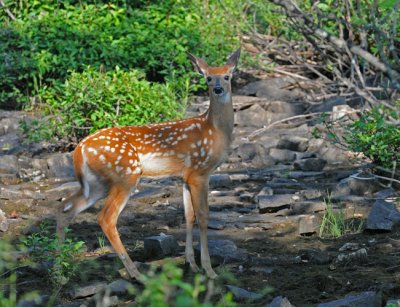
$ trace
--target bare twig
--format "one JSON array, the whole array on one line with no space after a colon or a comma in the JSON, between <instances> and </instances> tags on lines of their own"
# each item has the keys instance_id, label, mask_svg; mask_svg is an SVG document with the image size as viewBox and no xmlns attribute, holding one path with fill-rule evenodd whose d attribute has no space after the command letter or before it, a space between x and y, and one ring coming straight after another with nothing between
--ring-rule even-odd
<instances>
[{"instance_id":1,"label":"bare twig","mask_svg":"<svg viewBox=\"0 0 400 307\"><path fill-rule=\"evenodd\" d=\"M3 9L4 8L5 11L10 18L11 20L15 21L16 19L16 18L12 12L7 8L3 0L0 0L0 5Z\"/></svg>"}]
</instances>

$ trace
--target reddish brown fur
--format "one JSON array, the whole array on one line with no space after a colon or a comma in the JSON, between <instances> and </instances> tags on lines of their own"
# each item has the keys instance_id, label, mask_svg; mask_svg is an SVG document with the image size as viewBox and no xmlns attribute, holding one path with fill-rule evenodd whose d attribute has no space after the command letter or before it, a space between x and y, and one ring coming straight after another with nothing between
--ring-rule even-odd
<instances>
[{"instance_id":1,"label":"reddish brown fur","mask_svg":"<svg viewBox=\"0 0 400 307\"><path fill-rule=\"evenodd\" d=\"M140 126L118 127L103 129L85 138L74 151L74 166L76 175L82 187L78 193L61 203L57 227L61 239L64 235L63 229L75 215L94 204L97 200L107 196L105 205L98 217L98 222L131 276L140 279L140 274L129 257L121 241L116 227L119 214L123 209L133 188L141 176L181 175L184 182L184 194L185 216L187 223L186 257L193 270L197 270L192 245L192 228L196 216L200 228L201 250L201 262L209 277L214 278L217 274L212 270L207 245L208 201L208 179L210 174L225 157L231 141L233 125L233 112L230 79L239 56L239 50L229 58L227 65L220 67L210 67L203 61L191 55L189 55L196 69L205 76L209 77L210 107L206 113L197 117L164 123Z\"/></svg>"}]
</instances>

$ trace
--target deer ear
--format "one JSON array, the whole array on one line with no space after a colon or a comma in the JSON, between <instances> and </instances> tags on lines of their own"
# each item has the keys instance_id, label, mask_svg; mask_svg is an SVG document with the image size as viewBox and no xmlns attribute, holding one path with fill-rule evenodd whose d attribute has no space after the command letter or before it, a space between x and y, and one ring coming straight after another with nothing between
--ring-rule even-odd
<instances>
[{"instance_id":1,"label":"deer ear","mask_svg":"<svg viewBox=\"0 0 400 307\"><path fill-rule=\"evenodd\" d=\"M226 64L226 65L230 67L230 70L232 74L236 69L237 64L239 60L240 56L241 49L239 48L229 56L227 61Z\"/></svg>"},{"instance_id":2,"label":"deer ear","mask_svg":"<svg viewBox=\"0 0 400 307\"><path fill-rule=\"evenodd\" d=\"M208 64L204 61L202 59L198 58L190 53L188 51L187 54L188 57L191 61L196 71L202 75L205 76L208 69Z\"/></svg>"}]
</instances>

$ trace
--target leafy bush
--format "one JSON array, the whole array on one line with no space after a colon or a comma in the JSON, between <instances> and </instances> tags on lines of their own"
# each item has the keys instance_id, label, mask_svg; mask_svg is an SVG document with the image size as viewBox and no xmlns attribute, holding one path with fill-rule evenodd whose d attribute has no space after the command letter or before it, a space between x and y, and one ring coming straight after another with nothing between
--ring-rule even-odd
<instances>
[{"instance_id":1,"label":"leafy bush","mask_svg":"<svg viewBox=\"0 0 400 307\"><path fill-rule=\"evenodd\" d=\"M232 293L225 294L218 303L213 305L210 303L202 302L201 297L207 290L205 279L205 277L198 274L195 275L193 283L185 282L183 279L183 270L177 267L172 261L168 261L162 266L162 270L159 274L152 270L146 275L144 275L143 281L144 289L137 296L136 302L139 306L162 307L173 306L182 307L186 306L203 307L207 307L216 306L220 307L225 306L237 306L233 301Z\"/></svg>"},{"instance_id":2,"label":"leafy bush","mask_svg":"<svg viewBox=\"0 0 400 307\"><path fill-rule=\"evenodd\" d=\"M0 71L4 77L0 80L1 97L0 107L15 107L17 102L24 103L28 101L27 96L36 95L38 90L44 85L51 86L56 79L62 82L68 77L68 71L82 72L89 65L97 69L103 64L108 71L118 65L122 70L141 69L150 81L164 81L171 78L177 79L194 74L185 53L188 50L213 62L217 60L222 63L221 54L227 54L238 46L238 40L235 26L226 10L220 8L213 14L203 14L205 9L214 9L220 4L211 0L209 7L205 8L202 1L176 1L172 0L144 5L141 1L137 7L115 1L91 4L84 2L71 1L55 2L50 0L36 1L25 0L16 2L10 0L5 3L19 19L10 23L4 10L0 10L0 18L6 26L0 33L0 51L4 58L0 63ZM233 7L233 1L224 0L229 6Z\"/></svg>"},{"instance_id":3,"label":"leafy bush","mask_svg":"<svg viewBox=\"0 0 400 307\"><path fill-rule=\"evenodd\" d=\"M87 67L82 73L72 72L63 85L47 89L40 95L49 105L48 112L53 114L53 119L46 122L53 129L44 129L47 127L41 127L43 137L53 137L50 133L44 134L50 130L60 136L68 135L70 137L74 136L81 138L91 132L109 126L143 124L149 122L158 122L182 116L185 104L176 101L179 99L175 83L168 82L164 84L156 83L151 83L145 80L143 74L136 70L122 71L118 67L114 70L104 73L99 72L91 67ZM26 133L37 135L37 130L27 128L35 123L23 123L21 126ZM186 97L179 97L185 101L188 94L182 94ZM190 84L186 81L186 93ZM180 89L185 88L180 85Z\"/></svg>"},{"instance_id":4,"label":"leafy bush","mask_svg":"<svg viewBox=\"0 0 400 307\"><path fill-rule=\"evenodd\" d=\"M53 264L48 271L51 283L57 288L58 288L66 284L75 273L77 268L75 260L83 251L84 247L84 241L75 241L69 238L65 239L65 242L60 243L57 237L52 234L47 224L45 223L41 223L39 232L31 234L26 238L22 240L23 245L27 248L31 249L30 255L31 255L33 261L40 263L45 262Z\"/></svg>"},{"instance_id":5,"label":"leafy bush","mask_svg":"<svg viewBox=\"0 0 400 307\"><path fill-rule=\"evenodd\" d=\"M400 124L390 123L389 118L400 119L398 112L381 106L379 107L375 107L370 110L363 113L357 121L347 126L347 132L344 137L344 139L349 149L357 152L361 152L375 163L388 169L392 169L394 161L398 165L400 165ZM398 107L400 107L400 103L396 103Z\"/></svg>"}]
</instances>

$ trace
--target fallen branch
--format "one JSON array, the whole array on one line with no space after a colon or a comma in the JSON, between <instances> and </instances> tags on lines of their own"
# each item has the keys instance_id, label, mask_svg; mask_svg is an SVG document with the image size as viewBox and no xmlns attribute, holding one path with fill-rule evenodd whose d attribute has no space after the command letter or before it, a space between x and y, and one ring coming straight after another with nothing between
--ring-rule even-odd
<instances>
[{"instance_id":1,"label":"fallen branch","mask_svg":"<svg viewBox=\"0 0 400 307\"><path fill-rule=\"evenodd\" d=\"M311 33L304 33L314 35L319 38L329 42L341 51L346 53L346 47L353 54L358 56L362 58L377 69L381 71L386 74L392 82L394 87L400 90L400 73L390 67L381 61L376 57L367 51L349 41L339 38L316 26L312 19L299 9L297 5L290 0L270 0L271 2L284 8L290 18L302 20L304 25L308 27ZM314 41L313 45L317 46Z\"/></svg>"}]
</instances>

